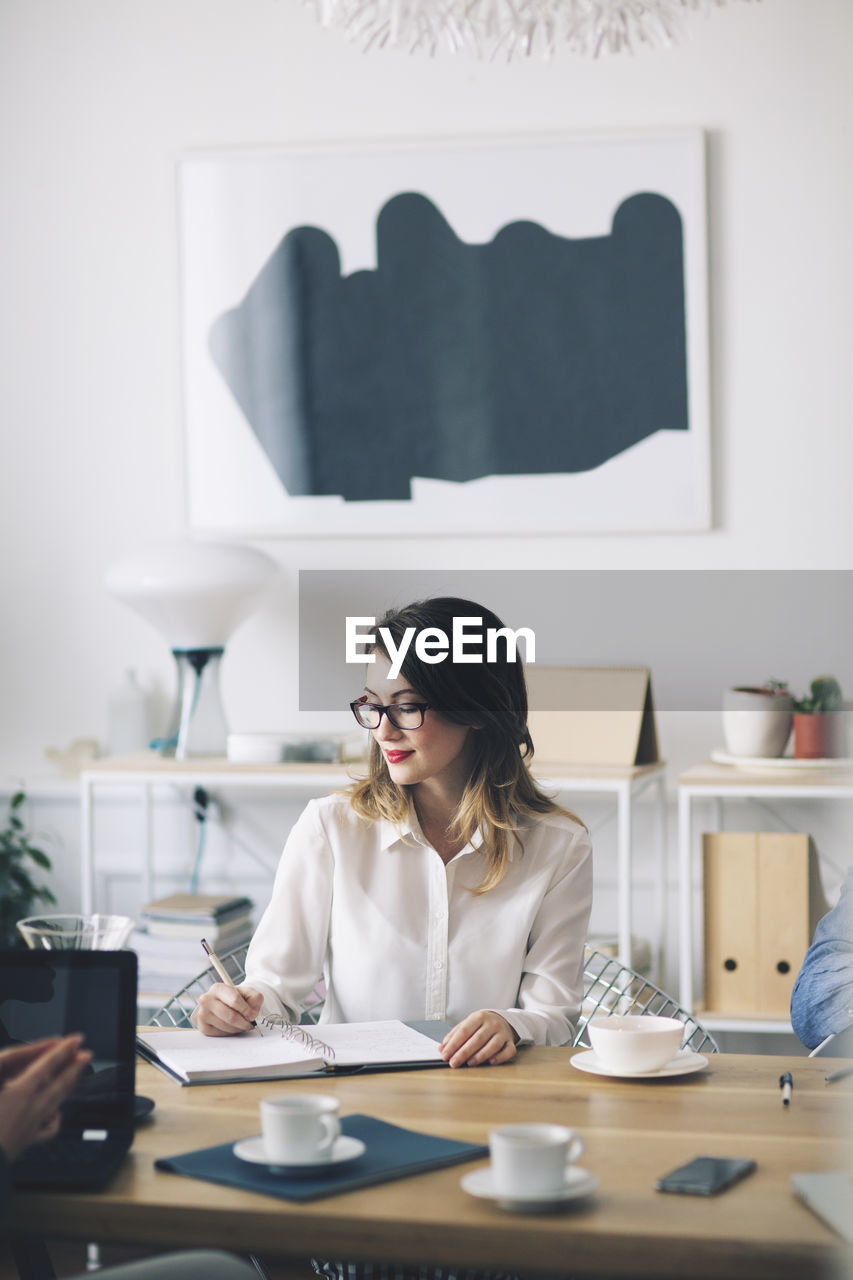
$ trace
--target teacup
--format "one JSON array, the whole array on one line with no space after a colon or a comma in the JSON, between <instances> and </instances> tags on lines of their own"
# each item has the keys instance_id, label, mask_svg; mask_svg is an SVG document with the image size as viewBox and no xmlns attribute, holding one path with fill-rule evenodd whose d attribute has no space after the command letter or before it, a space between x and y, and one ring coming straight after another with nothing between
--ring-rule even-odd
<instances>
[{"instance_id":1,"label":"teacup","mask_svg":"<svg viewBox=\"0 0 853 1280\"><path fill-rule=\"evenodd\" d=\"M684 1025L678 1019L655 1015L626 1014L595 1017L589 1021L588 1030L591 1046L602 1065L609 1069L630 1074L652 1071L662 1067L679 1052L684 1032Z\"/></svg>"},{"instance_id":2,"label":"teacup","mask_svg":"<svg viewBox=\"0 0 853 1280\"><path fill-rule=\"evenodd\" d=\"M325 1162L331 1158L333 1146L341 1131L338 1117L339 1101L333 1095L278 1095L263 1099L260 1104L261 1127L266 1155L271 1162L301 1164Z\"/></svg>"},{"instance_id":3,"label":"teacup","mask_svg":"<svg viewBox=\"0 0 853 1280\"><path fill-rule=\"evenodd\" d=\"M565 1187L568 1165L582 1154L584 1147L583 1139L574 1130L557 1124L539 1123L503 1125L491 1131L489 1141L492 1176L495 1190L499 1195L529 1197L535 1195L549 1196L558 1194Z\"/></svg>"}]
</instances>

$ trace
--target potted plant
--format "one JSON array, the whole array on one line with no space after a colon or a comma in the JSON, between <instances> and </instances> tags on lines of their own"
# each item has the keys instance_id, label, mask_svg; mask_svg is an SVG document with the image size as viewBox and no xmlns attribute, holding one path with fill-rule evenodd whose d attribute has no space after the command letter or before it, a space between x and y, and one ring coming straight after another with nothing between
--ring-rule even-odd
<instances>
[{"instance_id":1,"label":"potted plant","mask_svg":"<svg viewBox=\"0 0 853 1280\"><path fill-rule=\"evenodd\" d=\"M791 731L793 700L785 683L775 680L767 680L763 686L737 686L725 691L723 705L723 728L727 751L733 756L754 757L778 757L783 753Z\"/></svg>"},{"instance_id":2,"label":"potted plant","mask_svg":"<svg viewBox=\"0 0 853 1280\"><path fill-rule=\"evenodd\" d=\"M34 847L19 812L25 800L25 792L19 791L11 798L6 828L0 830L0 946L12 947L25 945L16 928L17 921L32 914L36 903L54 905L56 901L52 892L44 885L37 884L31 877L31 864L48 871L52 869L50 859L41 849Z\"/></svg>"},{"instance_id":3,"label":"potted plant","mask_svg":"<svg viewBox=\"0 0 853 1280\"><path fill-rule=\"evenodd\" d=\"M801 759L834 758L843 755L843 736L842 695L841 689L835 677L823 675L812 680L808 696L794 699L793 707L794 735L794 756Z\"/></svg>"}]
</instances>

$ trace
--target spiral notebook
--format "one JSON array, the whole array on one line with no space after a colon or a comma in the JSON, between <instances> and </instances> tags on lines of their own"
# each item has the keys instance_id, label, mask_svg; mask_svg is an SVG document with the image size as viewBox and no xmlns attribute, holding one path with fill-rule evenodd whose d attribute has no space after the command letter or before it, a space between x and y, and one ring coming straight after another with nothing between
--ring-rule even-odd
<instances>
[{"instance_id":1,"label":"spiral notebook","mask_svg":"<svg viewBox=\"0 0 853 1280\"><path fill-rule=\"evenodd\" d=\"M437 1046L450 1027L442 1022L406 1023L394 1020L324 1025L311 1029L287 1022L230 1037L209 1037L193 1029L168 1029L139 1032L136 1044L141 1055L184 1085L271 1080L327 1073L344 1073L446 1066Z\"/></svg>"}]
</instances>

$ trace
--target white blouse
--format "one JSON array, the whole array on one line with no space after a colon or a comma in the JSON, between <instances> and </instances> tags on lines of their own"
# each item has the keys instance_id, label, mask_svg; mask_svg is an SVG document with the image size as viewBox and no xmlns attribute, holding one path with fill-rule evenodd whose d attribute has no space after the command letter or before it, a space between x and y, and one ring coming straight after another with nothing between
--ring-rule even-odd
<instances>
[{"instance_id":1,"label":"white blouse","mask_svg":"<svg viewBox=\"0 0 853 1280\"><path fill-rule=\"evenodd\" d=\"M340 1022L395 1018L411 1021L438 1019L454 1024L481 1007L501 1013L523 1041L557 1045L570 1042L580 1008L583 950L592 899L591 843L585 828L558 812L519 824L523 849L513 840L506 875L496 887L480 895L473 892L485 876L486 859L471 843L445 864L427 841L414 817L399 829L382 820L371 823L356 816L346 796L334 795L310 802L290 833L277 872L272 897L255 933L247 957L245 983L263 993L266 1010L297 1020L313 987L324 977L327 991L320 1022Z\"/></svg>"}]
</instances>

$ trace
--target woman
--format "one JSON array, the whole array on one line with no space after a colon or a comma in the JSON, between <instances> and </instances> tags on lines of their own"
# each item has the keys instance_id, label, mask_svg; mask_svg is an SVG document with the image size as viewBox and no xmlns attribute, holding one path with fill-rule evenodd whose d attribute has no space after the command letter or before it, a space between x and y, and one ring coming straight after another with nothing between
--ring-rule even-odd
<instances>
[{"instance_id":1,"label":"woman","mask_svg":"<svg viewBox=\"0 0 853 1280\"><path fill-rule=\"evenodd\" d=\"M308 996L322 975L327 991L321 1022L440 1019L452 1023L440 1052L452 1068L509 1062L520 1043L569 1044L580 1007L583 946L591 903L591 842L583 825L538 789L527 766L533 747L527 727L527 696L522 664L500 644L494 662L422 661L410 643L398 675L391 676L391 659L378 642L367 662L364 693L351 705L357 720L372 733L368 778L342 793L311 802L291 832L280 862L272 897L248 951L245 984L237 990L217 983L200 1000L193 1022L209 1036L245 1032L262 1009L297 1021ZM466 600L441 597L389 612L380 622L398 652L407 629L438 629L450 637L455 617L481 617L484 629L503 627L494 613Z\"/></svg>"}]
</instances>

